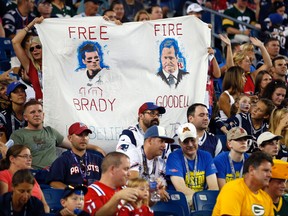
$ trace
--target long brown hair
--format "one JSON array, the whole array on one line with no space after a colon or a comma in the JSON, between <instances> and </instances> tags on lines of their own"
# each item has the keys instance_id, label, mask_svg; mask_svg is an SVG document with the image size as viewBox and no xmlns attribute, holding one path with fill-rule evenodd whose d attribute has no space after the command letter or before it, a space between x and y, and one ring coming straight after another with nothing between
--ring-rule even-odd
<instances>
[{"instance_id":1,"label":"long brown hair","mask_svg":"<svg viewBox=\"0 0 288 216\"><path fill-rule=\"evenodd\" d=\"M231 94L234 95L234 94L243 92L244 83L242 77L245 72L241 67L237 66L231 66L226 72L224 77L222 86L223 88L223 92L231 88L232 89Z\"/></svg>"}]
</instances>

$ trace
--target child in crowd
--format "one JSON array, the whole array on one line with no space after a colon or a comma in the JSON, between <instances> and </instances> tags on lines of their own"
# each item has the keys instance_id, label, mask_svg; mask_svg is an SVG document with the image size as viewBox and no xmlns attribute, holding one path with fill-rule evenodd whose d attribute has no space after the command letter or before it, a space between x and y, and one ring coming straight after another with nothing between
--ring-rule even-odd
<instances>
[{"instance_id":1,"label":"child in crowd","mask_svg":"<svg viewBox=\"0 0 288 216\"><path fill-rule=\"evenodd\" d=\"M251 101L250 97L244 94L241 95L237 98L236 99L234 104L232 105L230 113L231 113L231 116L233 116L239 113L248 113L250 111L251 105Z\"/></svg>"},{"instance_id":2,"label":"child in crowd","mask_svg":"<svg viewBox=\"0 0 288 216\"><path fill-rule=\"evenodd\" d=\"M128 202L118 210L117 216L152 216L154 215L153 211L149 208L148 203L149 205L149 183L144 179L140 178L136 178L128 181L127 187L136 188L140 191L138 192L139 196L136 202Z\"/></svg>"},{"instance_id":3,"label":"child in crowd","mask_svg":"<svg viewBox=\"0 0 288 216\"><path fill-rule=\"evenodd\" d=\"M88 190L86 186L82 185L76 186L74 187L70 185L68 185L65 189L61 200L61 204L63 207L63 209L59 211L56 215L57 216L76 216L74 215L83 216L88 216L90 215L86 212L82 210L84 206L84 196L87 192Z\"/></svg>"}]
</instances>

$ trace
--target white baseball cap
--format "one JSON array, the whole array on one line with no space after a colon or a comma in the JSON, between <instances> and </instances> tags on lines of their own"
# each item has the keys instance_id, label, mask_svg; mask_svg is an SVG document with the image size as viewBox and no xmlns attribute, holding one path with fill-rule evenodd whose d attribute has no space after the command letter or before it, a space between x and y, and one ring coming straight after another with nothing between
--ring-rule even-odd
<instances>
[{"instance_id":1,"label":"white baseball cap","mask_svg":"<svg viewBox=\"0 0 288 216\"><path fill-rule=\"evenodd\" d=\"M283 138L282 136L276 135L272 133L267 131L267 132L262 133L258 138L257 141L258 148L263 142L272 140L276 139L274 140L279 140Z\"/></svg>"},{"instance_id":2,"label":"white baseball cap","mask_svg":"<svg viewBox=\"0 0 288 216\"><path fill-rule=\"evenodd\" d=\"M202 7L198 4L197 3L193 3L189 5L187 9L187 14L192 13L190 12L195 12L195 13L203 11Z\"/></svg>"},{"instance_id":3,"label":"white baseball cap","mask_svg":"<svg viewBox=\"0 0 288 216\"><path fill-rule=\"evenodd\" d=\"M185 139L190 138L197 138L197 134L196 129L194 125L190 123L186 123L181 125L180 125L177 131L178 136L182 143Z\"/></svg>"}]
</instances>

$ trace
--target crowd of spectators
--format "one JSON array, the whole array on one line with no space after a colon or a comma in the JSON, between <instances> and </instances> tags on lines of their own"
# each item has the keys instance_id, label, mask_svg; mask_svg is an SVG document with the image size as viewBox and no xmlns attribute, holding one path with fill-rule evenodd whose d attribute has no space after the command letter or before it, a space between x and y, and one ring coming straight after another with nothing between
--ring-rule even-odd
<instances>
[{"instance_id":1,"label":"crowd of spectators","mask_svg":"<svg viewBox=\"0 0 288 216\"><path fill-rule=\"evenodd\" d=\"M9 71L0 71L0 150L3 158L0 164L0 194L6 194L1 199L18 195L17 187L25 187L29 188L27 201L16 210L11 208L11 216L14 212L31 211L29 202L38 203L42 213L50 211L38 182L23 170L24 178L12 179L14 173L24 169L45 170L47 177L45 183L51 187L66 189L61 203L64 209L58 215L65 215L72 211L69 202L69 196L75 196L79 201L81 208L92 215L103 214L115 214L120 200L127 200L126 206L120 211L126 211L129 206L140 207L151 213L149 207L142 207L147 203L147 183L152 175L158 179L158 187L162 201L169 199L169 194L165 191L165 187L182 192L186 195L189 205L193 208L192 197L195 192L201 190L223 190L214 210L215 214L240 214L246 210L235 212L220 204L238 184L252 197L255 192L262 198L257 201L262 207L267 215L272 212L270 195L274 203L274 211L282 215L288 215L282 199L284 188L277 196L272 190L277 182L283 186L285 177L267 173L273 165L272 158L287 161L288 155L288 102L287 97L288 67L288 2L281 0L220 0L194 1L188 6L185 1L164 0L160 1L136 0L80 0L76 1L64 0L24 0L10 1L0 0L0 37L11 39L15 54L11 58ZM51 126L43 127L42 60L42 46L34 25L40 23L46 18L78 18L90 16L103 16L105 20L119 24L129 22L141 22L178 16L191 15L208 22L208 13L202 6L216 11L229 17L220 18L216 16L213 29L221 29L216 50L220 51L220 58L216 58L216 51L208 47L209 62L208 79L206 85L209 98L205 104L197 103L191 105L187 111L187 123L180 126L174 139L167 136L160 122L160 116L166 112L165 107L160 107L152 102L146 102L138 109L138 124L123 131L113 152L106 154L102 149L89 143L90 129L80 121L70 125L67 139ZM120 190L126 183L128 179L133 183L135 178L143 180L136 181L143 187L141 198L137 199L141 193L136 185ZM175 87L181 78L173 77L173 85L165 76L162 80ZM55 147L61 147L69 149L58 157ZM16 144L8 149L5 143L11 139ZM263 175L263 181L253 174ZM36 196L41 202L30 198ZM265 174L260 170L265 166ZM244 205L248 209L251 202ZM82 184L86 186L77 187ZM274 179L269 183L270 178Z\"/></svg>"}]
</instances>

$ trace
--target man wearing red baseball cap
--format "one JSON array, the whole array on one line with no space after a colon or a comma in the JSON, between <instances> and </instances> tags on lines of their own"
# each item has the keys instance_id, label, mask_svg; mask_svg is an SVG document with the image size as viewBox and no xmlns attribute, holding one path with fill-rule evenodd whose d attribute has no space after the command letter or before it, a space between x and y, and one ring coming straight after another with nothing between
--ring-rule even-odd
<instances>
[{"instance_id":1,"label":"man wearing red baseball cap","mask_svg":"<svg viewBox=\"0 0 288 216\"><path fill-rule=\"evenodd\" d=\"M68 185L77 185L81 184L88 185L92 184L94 181L99 180L101 176L100 167L103 159L99 156L86 151L89 140L89 136L92 132L86 125L80 122L76 122L69 127L68 134L68 139L72 145L71 149L65 152L53 162L48 173L46 182L52 186L50 187L64 189Z\"/></svg>"},{"instance_id":2,"label":"man wearing red baseball cap","mask_svg":"<svg viewBox=\"0 0 288 216\"><path fill-rule=\"evenodd\" d=\"M159 119L166 111L164 107L158 106L154 103L152 102L147 102L143 104L139 107L138 114L138 123L136 126L132 126L128 127L128 129L123 130L121 135L120 136L116 149L116 151L122 152L124 153L131 149L138 148L142 147L143 146L144 140L144 134L148 128L149 128L154 125L159 125Z\"/></svg>"}]
</instances>

